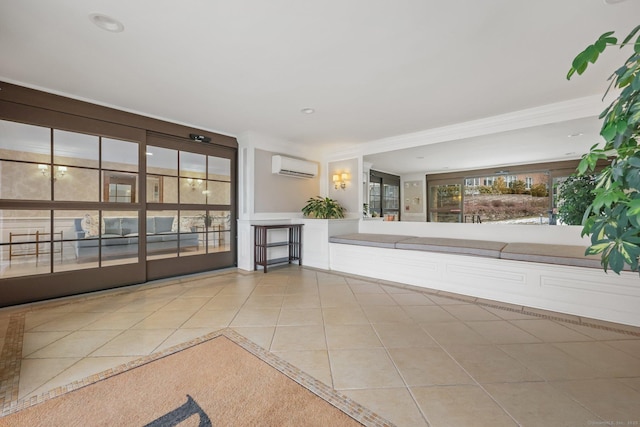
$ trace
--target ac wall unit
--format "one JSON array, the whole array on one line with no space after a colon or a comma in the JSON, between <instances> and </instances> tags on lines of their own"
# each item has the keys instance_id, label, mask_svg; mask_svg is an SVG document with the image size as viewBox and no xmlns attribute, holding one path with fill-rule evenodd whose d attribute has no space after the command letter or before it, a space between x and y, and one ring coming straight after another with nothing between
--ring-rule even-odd
<instances>
[{"instance_id":1,"label":"ac wall unit","mask_svg":"<svg viewBox=\"0 0 640 427\"><path fill-rule=\"evenodd\" d=\"M318 175L318 165L313 162L278 155L274 155L272 158L272 173L288 176L302 178L312 178Z\"/></svg>"}]
</instances>

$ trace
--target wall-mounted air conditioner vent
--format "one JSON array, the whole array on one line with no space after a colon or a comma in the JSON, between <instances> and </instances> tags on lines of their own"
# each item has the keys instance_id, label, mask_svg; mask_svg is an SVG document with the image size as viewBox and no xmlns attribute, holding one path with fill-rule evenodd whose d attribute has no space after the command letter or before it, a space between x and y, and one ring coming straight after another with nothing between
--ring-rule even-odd
<instances>
[{"instance_id":1,"label":"wall-mounted air conditioner vent","mask_svg":"<svg viewBox=\"0 0 640 427\"><path fill-rule=\"evenodd\" d=\"M318 175L318 165L313 162L297 159L287 157L278 155L274 155L272 158L272 173L294 177L303 178L312 178Z\"/></svg>"}]
</instances>

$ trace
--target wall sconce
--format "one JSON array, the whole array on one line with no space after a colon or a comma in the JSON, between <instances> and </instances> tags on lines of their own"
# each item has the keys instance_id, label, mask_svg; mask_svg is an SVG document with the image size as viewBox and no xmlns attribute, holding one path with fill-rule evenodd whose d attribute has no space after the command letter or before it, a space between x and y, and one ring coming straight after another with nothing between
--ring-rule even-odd
<instances>
[{"instance_id":1,"label":"wall sconce","mask_svg":"<svg viewBox=\"0 0 640 427\"><path fill-rule=\"evenodd\" d=\"M187 178L187 183L190 187L192 191L193 191L197 190L195 189L202 186L203 181L204 180L200 179Z\"/></svg>"},{"instance_id":2,"label":"wall sconce","mask_svg":"<svg viewBox=\"0 0 640 427\"><path fill-rule=\"evenodd\" d=\"M348 173L342 173L340 174L333 174L332 179L332 180L334 184L334 188L336 189L340 188L344 190L346 187L346 182L350 177Z\"/></svg>"},{"instance_id":3,"label":"wall sconce","mask_svg":"<svg viewBox=\"0 0 640 427\"><path fill-rule=\"evenodd\" d=\"M62 178L65 174L67 170L67 166L58 166L54 168L55 172L53 174L53 179L55 182L58 178ZM50 170L48 165L44 164L38 164L38 168L41 172L44 177L50 178L52 177L51 170Z\"/></svg>"}]
</instances>

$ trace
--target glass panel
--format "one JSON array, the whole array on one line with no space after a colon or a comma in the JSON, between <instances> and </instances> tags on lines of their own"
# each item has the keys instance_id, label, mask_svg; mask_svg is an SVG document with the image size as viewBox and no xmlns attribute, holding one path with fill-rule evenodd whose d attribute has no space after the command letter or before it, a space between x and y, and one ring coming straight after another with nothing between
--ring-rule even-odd
<instances>
[{"instance_id":1,"label":"glass panel","mask_svg":"<svg viewBox=\"0 0 640 427\"><path fill-rule=\"evenodd\" d=\"M230 182L207 181L207 203L211 205L217 204L218 205L229 205L231 202L231 186Z\"/></svg>"},{"instance_id":2,"label":"glass panel","mask_svg":"<svg viewBox=\"0 0 640 427\"><path fill-rule=\"evenodd\" d=\"M102 168L123 171L138 172L138 144L133 142L103 138L102 141Z\"/></svg>"},{"instance_id":3,"label":"glass panel","mask_svg":"<svg viewBox=\"0 0 640 427\"><path fill-rule=\"evenodd\" d=\"M164 203L178 203L178 178L174 177L170 177L164 176L161 181L162 201Z\"/></svg>"},{"instance_id":4,"label":"glass panel","mask_svg":"<svg viewBox=\"0 0 640 427\"><path fill-rule=\"evenodd\" d=\"M99 139L97 136L58 130L54 130L53 139L54 137L54 163L69 166L80 166L97 168L99 165Z\"/></svg>"},{"instance_id":5,"label":"glass panel","mask_svg":"<svg viewBox=\"0 0 640 427\"><path fill-rule=\"evenodd\" d=\"M206 187L205 181L199 178L180 178L181 191L180 194L180 203L205 204L207 200Z\"/></svg>"},{"instance_id":6,"label":"glass panel","mask_svg":"<svg viewBox=\"0 0 640 427\"><path fill-rule=\"evenodd\" d=\"M147 235L146 239L147 249L147 259L172 258L177 257L178 239L178 220L176 211L147 211Z\"/></svg>"},{"instance_id":7,"label":"glass panel","mask_svg":"<svg viewBox=\"0 0 640 427\"><path fill-rule=\"evenodd\" d=\"M180 246L180 256L196 255L205 253L205 247L207 220L204 211L180 211L180 218L179 236Z\"/></svg>"},{"instance_id":8,"label":"glass panel","mask_svg":"<svg viewBox=\"0 0 640 427\"><path fill-rule=\"evenodd\" d=\"M381 186L380 182L370 182L369 187L369 211L373 217L380 216L381 212Z\"/></svg>"},{"instance_id":9,"label":"glass panel","mask_svg":"<svg viewBox=\"0 0 640 427\"><path fill-rule=\"evenodd\" d=\"M137 202L138 184L138 174L117 172L105 171L103 174L104 190L102 193L104 201L124 203L133 203Z\"/></svg>"},{"instance_id":10,"label":"glass panel","mask_svg":"<svg viewBox=\"0 0 640 427\"><path fill-rule=\"evenodd\" d=\"M430 186L429 191L429 213L430 215L429 220L432 222L461 222L461 209L462 205L461 188L461 184L448 184L446 185L440 185Z\"/></svg>"},{"instance_id":11,"label":"glass panel","mask_svg":"<svg viewBox=\"0 0 640 427\"><path fill-rule=\"evenodd\" d=\"M139 228L137 212L126 211L122 212L112 211L103 211L103 233L101 236L101 265L104 266L134 263L138 263L138 245L139 241L138 232Z\"/></svg>"},{"instance_id":12,"label":"glass panel","mask_svg":"<svg viewBox=\"0 0 640 427\"><path fill-rule=\"evenodd\" d=\"M206 179L206 157L205 155L181 151L180 154L180 177L188 177L196 179Z\"/></svg>"},{"instance_id":13,"label":"glass panel","mask_svg":"<svg viewBox=\"0 0 640 427\"><path fill-rule=\"evenodd\" d=\"M44 164L39 168L39 164L8 161L0 161L0 193L0 199L31 200L51 200L51 178L48 172L50 168Z\"/></svg>"},{"instance_id":14,"label":"glass panel","mask_svg":"<svg viewBox=\"0 0 640 427\"><path fill-rule=\"evenodd\" d=\"M100 190L99 189L99 170L72 167L54 166L56 172L56 176L54 182L54 196L55 200L70 201L86 201L95 202L99 201ZM65 168L65 170L60 171L60 168Z\"/></svg>"},{"instance_id":15,"label":"glass panel","mask_svg":"<svg viewBox=\"0 0 640 427\"><path fill-rule=\"evenodd\" d=\"M230 218L230 211L209 211L208 215L209 219L209 224L207 228L206 240L207 242L207 253L230 251L230 229L231 225Z\"/></svg>"},{"instance_id":16,"label":"glass panel","mask_svg":"<svg viewBox=\"0 0 640 427\"><path fill-rule=\"evenodd\" d=\"M54 213L54 230L64 236L62 263L54 263L53 268L54 272L94 268L98 268L98 242L99 226L98 211L78 211L56 210Z\"/></svg>"},{"instance_id":17,"label":"glass panel","mask_svg":"<svg viewBox=\"0 0 640 427\"><path fill-rule=\"evenodd\" d=\"M0 120L0 159L30 161L40 163L49 163L51 160L51 130L47 128L29 125L8 121Z\"/></svg>"},{"instance_id":18,"label":"glass panel","mask_svg":"<svg viewBox=\"0 0 640 427\"><path fill-rule=\"evenodd\" d=\"M178 175L178 151L154 146L147 146L147 185L147 202L166 203L178 203L178 179L174 177Z\"/></svg>"},{"instance_id":19,"label":"glass panel","mask_svg":"<svg viewBox=\"0 0 640 427\"><path fill-rule=\"evenodd\" d=\"M383 210L386 220L390 220L394 221L399 219L399 197L400 189L398 185L383 184L383 188L384 192L383 205Z\"/></svg>"},{"instance_id":20,"label":"glass panel","mask_svg":"<svg viewBox=\"0 0 640 427\"><path fill-rule=\"evenodd\" d=\"M154 203L163 203L164 199L163 194L163 187L164 181L162 176L147 175L147 184L146 186L147 202Z\"/></svg>"},{"instance_id":21,"label":"glass panel","mask_svg":"<svg viewBox=\"0 0 640 427\"><path fill-rule=\"evenodd\" d=\"M165 175L178 176L178 152L176 150L153 146L147 146L146 150L147 158L147 172L160 175Z\"/></svg>"},{"instance_id":22,"label":"glass panel","mask_svg":"<svg viewBox=\"0 0 640 427\"><path fill-rule=\"evenodd\" d=\"M0 278L25 276L36 274L51 273L52 240L50 224L50 210L0 210ZM61 249L62 234L54 233L53 240L54 262L61 262L64 255Z\"/></svg>"},{"instance_id":23,"label":"glass panel","mask_svg":"<svg viewBox=\"0 0 640 427\"><path fill-rule=\"evenodd\" d=\"M548 224L551 213L551 203L548 188L548 172L524 172L519 174L509 175L495 175L482 177L472 180L466 179L463 222L487 222L513 224Z\"/></svg>"},{"instance_id":24,"label":"glass panel","mask_svg":"<svg viewBox=\"0 0 640 427\"><path fill-rule=\"evenodd\" d=\"M208 179L212 180L225 181L231 181L231 163L230 159L208 156Z\"/></svg>"}]
</instances>

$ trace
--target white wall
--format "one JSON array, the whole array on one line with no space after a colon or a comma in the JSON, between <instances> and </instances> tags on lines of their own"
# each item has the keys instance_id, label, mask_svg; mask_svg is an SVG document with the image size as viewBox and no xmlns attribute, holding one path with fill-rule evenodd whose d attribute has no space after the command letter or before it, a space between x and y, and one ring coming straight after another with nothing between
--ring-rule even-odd
<instances>
[{"instance_id":1,"label":"white wall","mask_svg":"<svg viewBox=\"0 0 640 427\"><path fill-rule=\"evenodd\" d=\"M401 176L401 201L400 205L401 213L401 221L425 222L427 220L426 207L426 176L423 172L419 174L407 174Z\"/></svg>"},{"instance_id":2,"label":"white wall","mask_svg":"<svg viewBox=\"0 0 640 427\"><path fill-rule=\"evenodd\" d=\"M361 174L359 170L357 157L352 159L328 162L327 171L328 197L336 200L346 209L345 216L349 218L358 218L361 216L362 208L359 202L359 195L361 183ZM350 178L346 183L346 189L340 188L336 189L332 181L332 175L343 173L348 173Z\"/></svg>"},{"instance_id":3,"label":"white wall","mask_svg":"<svg viewBox=\"0 0 640 427\"><path fill-rule=\"evenodd\" d=\"M281 154L306 160L318 162L319 158L316 153L307 149L303 150L294 143L253 132L248 132L238 136L239 152L238 162L239 166L238 181L239 194L238 247L238 267L247 270L253 270L254 248L254 224L266 224L289 223L294 219L302 218L301 210L308 198L320 194L326 186L322 184L326 175L321 163L319 177L308 180L279 176L271 173L271 154Z\"/></svg>"}]
</instances>

